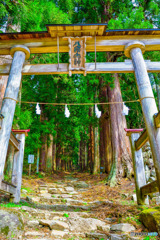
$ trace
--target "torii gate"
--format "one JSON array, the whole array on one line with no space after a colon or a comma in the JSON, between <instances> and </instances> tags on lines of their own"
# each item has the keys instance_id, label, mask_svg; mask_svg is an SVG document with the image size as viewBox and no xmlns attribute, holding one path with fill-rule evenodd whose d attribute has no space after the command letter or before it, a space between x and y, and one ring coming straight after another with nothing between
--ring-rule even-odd
<instances>
[{"instance_id":1,"label":"torii gate","mask_svg":"<svg viewBox=\"0 0 160 240\"><path fill-rule=\"evenodd\" d=\"M152 62L144 60L143 55L144 51L155 51L160 50L160 29L130 30L106 30L107 24L85 24L57 25L47 25L47 32L7 33L0 34L0 55L9 55L13 56L12 64L10 64L0 66L0 75L9 75L9 77L2 105L1 113L3 116L0 132L0 185L2 181L7 151L12 125L16 103L22 75L49 74L64 74L69 73L69 75L82 73L85 75L89 73L126 73L135 72L137 86L142 107L143 114L146 126L146 132L145 139L149 139L153 156L157 179L156 183L160 193L160 114L157 109L148 74L148 72L160 72L160 62ZM121 63L94 63L85 63L85 52L92 52L105 52L107 51L111 52L120 51L124 52L125 56L132 59ZM30 53L56 53L69 52L70 58L70 62L60 64L58 59L58 64L41 64L33 65L25 63L25 59L29 59ZM134 149L133 157L137 162L141 160L138 148L134 147L135 138L131 145ZM141 147L144 141L144 133L137 141ZM145 187L145 184L139 183L138 187ZM139 175L139 182L142 176ZM143 200L141 195L140 199Z\"/></svg>"}]
</instances>

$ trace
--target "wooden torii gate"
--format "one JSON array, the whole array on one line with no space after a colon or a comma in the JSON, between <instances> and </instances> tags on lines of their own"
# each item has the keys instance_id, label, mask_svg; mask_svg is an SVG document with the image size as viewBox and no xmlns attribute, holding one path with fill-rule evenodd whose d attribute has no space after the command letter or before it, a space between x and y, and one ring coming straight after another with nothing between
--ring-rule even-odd
<instances>
[{"instance_id":1,"label":"wooden torii gate","mask_svg":"<svg viewBox=\"0 0 160 240\"><path fill-rule=\"evenodd\" d=\"M44 32L12 33L8 33L0 34L0 55L9 55L13 56L12 65L6 64L0 66L0 75L9 75L8 81L1 109L2 122L0 132L0 186L3 179L3 174L12 125L16 103L22 75L49 74L78 74L82 73L85 75L89 73L127 73L134 72L135 76L145 122L146 126L146 132L145 139L149 140L153 156L157 179L156 184L160 193L160 114L157 109L148 74L148 72L160 72L160 62L152 62L144 60L143 55L144 51L155 51L160 50L160 29L128 30L106 30L106 24L95 24L61 25L53 25L46 25L48 31ZM70 59L69 63L59 63L59 56L58 59L58 64L41 64L33 65L24 61L30 57L30 53L61 53L69 51ZM118 51L124 52L125 56L132 59L124 62L104 63L85 63L85 56L86 52L101 52L108 52L113 52ZM134 147L136 139L132 139L134 148L133 157L139 165L140 160L138 149ZM144 133L137 141L141 146L144 139ZM135 175L139 174L135 170ZM142 187L144 191L145 186ZM139 197L143 200L142 196Z\"/></svg>"}]
</instances>

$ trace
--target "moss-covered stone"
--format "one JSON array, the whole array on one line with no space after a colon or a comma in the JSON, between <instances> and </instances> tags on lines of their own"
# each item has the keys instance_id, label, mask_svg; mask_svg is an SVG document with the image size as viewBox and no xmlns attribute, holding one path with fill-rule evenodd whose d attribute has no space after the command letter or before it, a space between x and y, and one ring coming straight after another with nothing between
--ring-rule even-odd
<instances>
[{"instance_id":1,"label":"moss-covered stone","mask_svg":"<svg viewBox=\"0 0 160 240\"><path fill-rule=\"evenodd\" d=\"M158 232L159 236L160 234L160 207L159 207L152 209L148 209L141 212L140 216L140 220L144 225L150 232Z\"/></svg>"},{"instance_id":2,"label":"moss-covered stone","mask_svg":"<svg viewBox=\"0 0 160 240\"><path fill-rule=\"evenodd\" d=\"M4 210L0 210L0 236L6 236L8 240L9 239L16 239L22 234L23 226L23 220L20 213L17 212L16 213L14 209L13 211L10 209L6 209Z\"/></svg>"}]
</instances>

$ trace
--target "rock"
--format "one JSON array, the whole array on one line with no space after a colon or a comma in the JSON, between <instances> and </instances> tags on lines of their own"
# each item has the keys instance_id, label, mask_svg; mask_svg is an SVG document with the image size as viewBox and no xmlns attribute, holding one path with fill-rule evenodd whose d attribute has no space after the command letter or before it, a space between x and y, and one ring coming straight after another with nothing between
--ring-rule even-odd
<instances>
[{"instance_id":1,"label":"rock","mask_svg":"<svg viewBox=\"0 0 160 240\"><path fill-rule=\"evenodd\" d=\"M39 226L39 221L37 220L33 220L31 221L27 221L26 225L29 227L33 228Z\"/></svg>"},{"instance_id":2,"label":"rock","mask_svg":"<svg viewBox=\"0 0 160 240\"><path fill-rule=\"evenodd\" d=\"M21 236L23 229L23 220L21 214L13 210L0 210L0 236L4 236L8 238L6 239L15 239L17 240L18 236Z\"/></svg>"},{"instance_id":3,"label":"rock","mask_svg":"<svg viewBox=\"0 0 160 240\"><path fill-rule=\"evenodd\" d=\"M143 148L144 151L147 152L151 150L151 148L149 142L147 142Z\"/></svg>"},{"instance_id":4,"label":"rock","mask_svg":"<svg viewBox=\"0 0 160 240\"><path fill-rule=\"evenodd\" d=\"M36 240L50 240L50 238L36 238ZM35 238L33 239L34 238L30 239L27 238L27 240L35 240Z\"/></svg>"},{"instance_id":5,"label":"rock","mask_svg":"<svg viewBox=\"0 0 160 240\"><path fill-rule=\"evenodd\" d=\"M145 167L145 176L147 183L150 177L150 171L148 166L146 164Z\"/></svg>"},{"instance_id":6,"label":"rock","mask_svg":"<svg viewBox=\"0 0 160 240\"><path fill-rule=\"evenodd\" d=\"M141 212L140 216L140 220L144 225L150 232L158 232L160 235L160 208L156 209L154 208L152 209L147 209Z\"/></svg>"},{"instance_id":7,"label":"rock","mask_svg":"<svg viewBox=\"0 0 160 240\"><path fill-rule=\"evenodd\" d=\"M111 222L115 222L116 220L117 219L109 218L105 218L106 221Z\"/></svg>"},{"instance_id":8,"label":"rock","mask_svg":"<svg viewBox=\"0 0 160 240\"><path fill-rule=\"evenodd\" d=\"M137 203L137 198L136 194L133 194L131 199L134 200L135 203Z\"/></svg>"},{"instance_id":9,"label":"rock","mask_svg":"<svg viewBox=\"0 0 160 240\"><path fill-rule=\"evenodd\" d=\"M57 192L57 188L53 187L55 188L50 188L48 189L48 193L52 194L56 194Z\"/></svg>"},{"instance_id":10,"label":"rock","mask_svg":"<svg viewBox=\"0 0 160 240\"><path fill-rule=\"evenodd\" d=\"M23 189L21 191L22 193L27 194L29 192L27 190Z\"/></svg>"},{"instance_id":11,"label":"rock","mask_svg":"<svg viewBox=\"0 0 160 240\"><path fill-rule=\"evenodd\" d=\"M69 228L68 224L64 222L57 220L40 220L39 223L40 224L44 226L48 226L51 230L58 230L62 231Z\"/></svg>"},{"instance_id":12,"label":"rock","mask_svg":"<svg viewBox=\"0 0 160 240\"><path fill-rule=\"evenodd\" d=\"M78 217L80 218L68 218L69 226L71 232L80 232L89 233L90 231L94 231L98 229L99 227L99 230L102 226L106 226L106 223L100 220L99 220L92 218L84 218Z\"/></svg>"},{"instance_id":13,"label":"rock","mask_svg":"<svg viewBox=\"0 0 160 240\"><path fill-rule=\"evenodd\" d=\"M73 187L65 187L66 192L74 192L75 191Z\"/></svg>"},{"instance_id":14,"label":"rock","mask_svg":"<svg viewBox=\"0 0 160 240\"><path fill-rule=\"evenodd\" d=\"M155 177L154 178L156 177L156 173L155 170L151 170L151 177Z\"/></svg>"},{"instance_id":15,"label":"rock","mask_svg":"<svg viewBox=\"0 0 160 240\"><path fill-rule=\"evenodd\" d=\"M86 182L82 181L77 182L73 183L75 187L80 188L88 188L89 186Z\"/></svg>"},{"instance_id":16,"label":"rock","mask_svg":"<svg viewBox=\"0 0 160 240\"><path fill-rule=\"evenodd\" d=\"M148 181L148 182L152 182L156 180L156 178L154 177L150 177Z\"/></svg>"},{"instance_id":17,"label":"rock","mask_svg":"<svg viewBox=\"0 0 160 240\"><path fill-rule=\"evenodd\" d=\"M65 190L62 188L57 188L58 192L63 193L65 193Z\"/></svg>"},{"instance_id":18,"label":"rock","mask_svg":"<svg viewBox=\"0 0 160 240\"><path fill-rule=\"evenodd\" d=\"M68 235L67 232L62 231L52 230L51 235L53 237L66 237Z\"/></svg>"},{"instance_id":19,"label":"rock","mask_svg":"<svg viewBox=\"0 0 160 240\"><path fill-rule=\"evenodd\" d=\"M43 237L45 234L41 232L35 231L29 231L25 233L26 238L27 237L32 237L30 236L35 237Z\"/></svg>"},{"instance_id":20,"label":"rock","mask_svg":"<svg viewBox=\"0 0 160 240\"><path fill-rule=\"evenodd\" d=\"M76 191L80 192L84 192L88 190L87 189L81 188L80 188Z\"/></svg>"},{"instance_id":21,"label":"rock","mask_svg":"<svg viewBox=\"0 0 160 240\"><path fill-rule=\"evenodd\" d=\"M129 193L123 193L122 196L124 198L128 198L129 197Z\"/></svg>"},{"instance_id":22,"label":"rock","mask_svg":"<svg viewBox=\"0 0 160 240\"><path fill-rule=\"evenodd\" d=\"M101 239L107 240L109 238L105 235L107 234L97 233L88 233L87 232L86 237L92 238Z\"/></svg>"},{"instance_id":23,"label":"rock","mask_svg":"<svg viewBox=\"0 0 160 240\"><path fill-rule=\"evenodd\" d=\"M69 195L75 195L80 194L76 191L72 191L74 192L70 192Z\"/></svg>"},{"instance_id":24,"label":"rock","mask_svg":"<svg viewBox=\"0 0 160 240\"><path fill-rule=\"evenodd\" d=\"M44 189L39 191L41 193L39 194L44 194L48 193L48 189Z\"/></svg>"},{"instance_id":25,"label":"rock","mask_svg":"<svg viewBox=\"0 0 160 240\"><path fill-rule=\"evenodd\" d=\"M72 218L76 218L80 217L87 218L88 216L88 219L90 214L85 212L68 212L69 217Z\"/></svg>"},{"instance_id":26,"label":"rock","mask_svg":"<svg viewBox=\"0 0 160 240\"><path fill-rule=\"evenodd\" d=\"M152 194L153 197L157 197L160 196L160 193L158 192ZM150 195L151 195L151 194L150 193Z\"/></svg>"},{"instance_id":27,"label":"rock","mask_svg":"<svg viewBox=\"0 0 160 240\"><path fill-rule=\"evenodd\" d=\"M98 226L97 229L101 231L108 232L110 231L110 225L105 225L103 226Z\"/></svg>"},{"instance_id":28,"label":"rock","mask_svg":"<svg viewBox=\"0 0 160 240\"><path fill-rule=\"evenodd\" d=\"M31 198L33 202L40 202L40 197L33 197Z\"/></svg>"},{"instance_id":29,"label":"rock","mask_svg":"<svg viewBox=\"0 0 160 240\"><path fill-rule=\"evenodd\" d=\"M114 240L122 240L122 237L120 235L116 234L111 234L111 238L109 239Z\"/></svg>"},{"instance_id":30,"label":"rock","mask_svg":"<svg viewBox=\"0 0 160 240\"><path fill-rule=\"evenodd\" d=\"M30 239L31 238L28 239L27 237L27 240L50 240L50 238L37 238L35 239L36 238L32 239L34 238ZM23 239L22 238L22 240L23 240Z\"/></svg>"},{"instance_id":31,"label":"rock","mask_svg":"<svg viewBox=\"0 0 160 240\"><path fill-rule=\"evenodd\" d=\"M153 159L151 158L147 158L146 161L146 163L150 169L154 167Z\"/></svg>"},{"instance_id":32,"label":"rock","mask_svg":"<svg viewBox=\"0 0 160 240\"><path fill-rule=\"evenodd\" d=\"M135 227L133 225L126 223L122 223L118 224L115 224L111 226L111 231L115 231L128 232L135 231Z\"/></svg>"},{"instance_id":33,"label":"rock","mask_svg":"<svg viewBox=\"0 0 160 240\"><path fill-rule=\"evenodd\" d=\"M152 200L158 205L160 205L160 196L156 197L153 197Z\"/></svg>"},{"instance_id":34,"label":"rock","mask_svg":"<svg viewBox=\"0 0 160 240\"><path fill-rule=\"evenodd\" d=\"M23 206L20 208L24 211L28 212L32 211L30 212L35 211L35 209L27 206Z\"/></svg>"},{"instance_id":35,"label":"rock","mask_svg":"<svg viewBox=\"0 0 160 240\"><path fill-rule=\"evenodd\" d=\"M46 192L48 193L43 193L39 195L42 197L48 199L52 198L50 193Z\"/></svg>"},{"instance_id":36,"label":"rock","mask_svg":"<svg viewBox=\"0 0 160 240\"><path fill-rule=\"evenodd\" d=\"M31 198L27 196L26 199L27 202L32 203L33 203L33 202Z\"/></svg>"},{"instance_id":37,"label":"rock","mask_svg":"<svg viewBox=\"0 0 160 240\"><path fill-rule=\"evenodd\" d=\"M67 199L62 199L62 203L64 201L66 201L67 204L80 204L85 203L81 200L77 200L69 198L65 198Z\"/></svg>"}]
</instances>

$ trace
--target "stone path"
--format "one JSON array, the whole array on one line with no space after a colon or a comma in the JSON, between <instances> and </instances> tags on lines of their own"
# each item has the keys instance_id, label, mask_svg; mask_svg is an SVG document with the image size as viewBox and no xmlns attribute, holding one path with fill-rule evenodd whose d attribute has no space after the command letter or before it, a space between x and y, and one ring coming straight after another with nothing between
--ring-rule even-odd
<instances>
[{"instance_id":1,"label":"stone path","mask_svg":"<svg viewBox=\"0 0 160 240\"><path fill-rule=\"evenodd\" d=\"M126 239L137 239L135 238L131 238L126 235L120 234L121 232L126 233L130 231L135 231L134 227L129 224L114 224L110 225L106 223L108 222L102 221L93 217L92 209L104 203L103 201L98 201L87 203L80 200L81 192L86 190L89 186L85 182L81 182L75 179L76 180L70 180L60 181L56 183L41 185L34 196L29 196L28 199L30 202L34 203L33 208L25 206L21 207L20 210L22 213L24 221L24 233L21 239L26 240L38 240L69 239L67 240L97 239L104 240L109 239L113 240ZM112 233L110 232L112 229ZM118 231L118 235L116 231Z\"/></svg>"}]
</instances>

